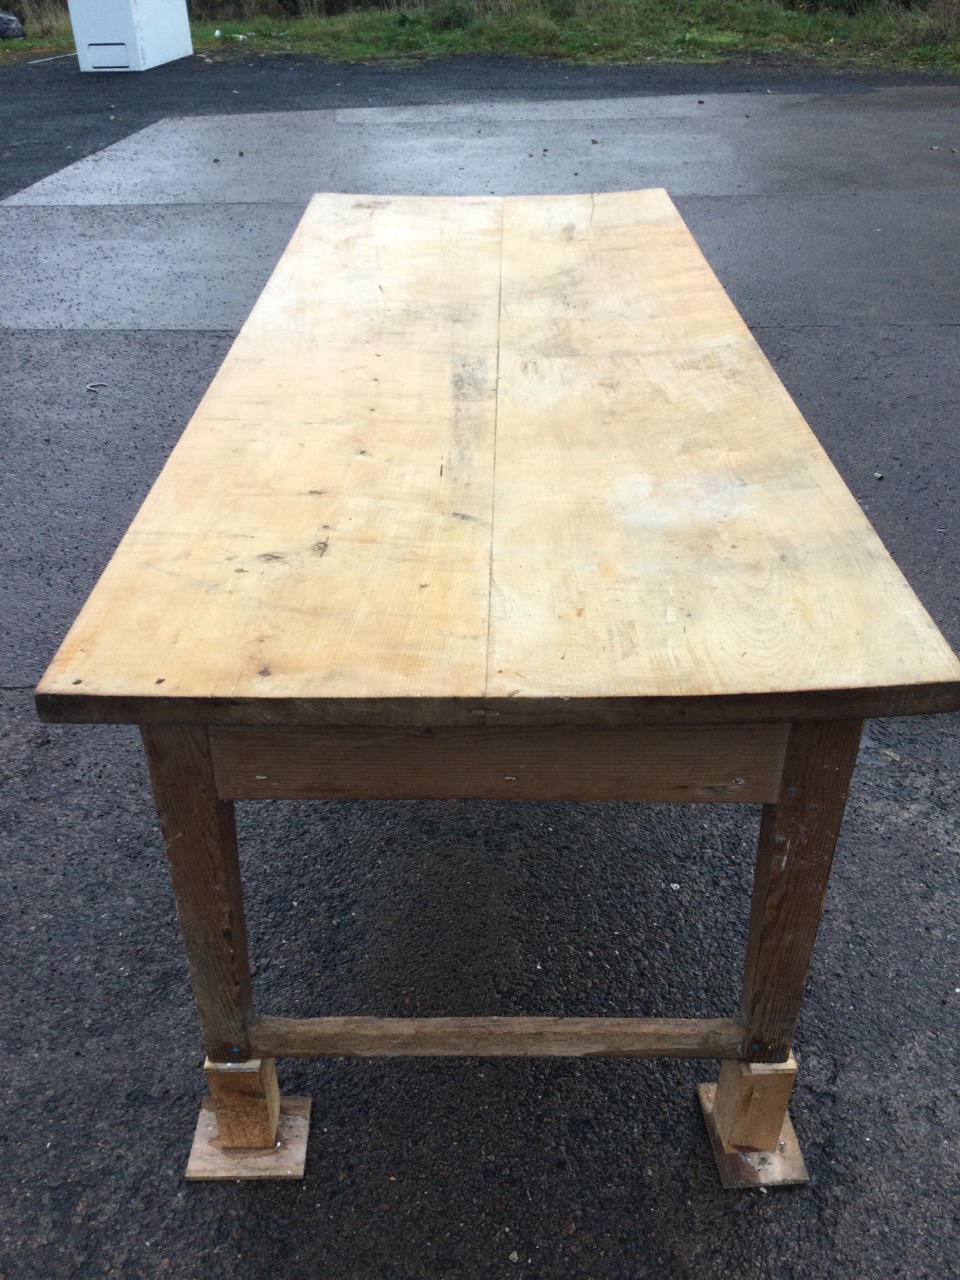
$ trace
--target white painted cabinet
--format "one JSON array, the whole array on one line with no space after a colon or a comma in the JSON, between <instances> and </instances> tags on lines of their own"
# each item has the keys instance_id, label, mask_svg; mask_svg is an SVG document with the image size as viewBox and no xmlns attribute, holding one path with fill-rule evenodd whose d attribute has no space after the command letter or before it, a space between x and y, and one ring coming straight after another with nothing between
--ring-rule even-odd
<instances>
[{"instance_id":1,"label":"white painted cabinet","mask_svg":"<svg viewBox=\"0 0 960 1280\"><path fill-rule=\"evenodd\" d=\"M81 71L142 71L163 63L191 55L193 51L187 11L186 0L67 0Z\"/></svg>"}]
</instances>

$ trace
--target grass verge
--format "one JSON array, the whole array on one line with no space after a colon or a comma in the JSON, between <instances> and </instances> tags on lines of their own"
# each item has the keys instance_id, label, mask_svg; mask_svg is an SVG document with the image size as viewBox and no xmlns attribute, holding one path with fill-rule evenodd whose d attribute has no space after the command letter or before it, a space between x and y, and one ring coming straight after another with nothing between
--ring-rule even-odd
<instances>
[{"instance_id":1,"label":"grass verge","mask_svg":"<svg viewBox=\"0 0 960 1280\"><path fill-rule=\"evenodd\" d=\"M917 0L907 9L888 0L841 0L843 7L832 7L822 0L566 0L384 0L377 6L361 0L363 6L333 16L289 18L265 17L193 23L195 51L213 60L239 53L313 53L341 61L401 60L462 53L498 53L562 58L582 63L640 63L648 61L714 62L731 56L772 55L785 59L811 59L826 65L884 69L931 69L960 74L960 0ZM22 0L28 41L0 44L0 62L55 55L73 47L69 22L56 0ZM248 1L242 8L251 13L258 6Z\"/></svg>"}]
</instances>

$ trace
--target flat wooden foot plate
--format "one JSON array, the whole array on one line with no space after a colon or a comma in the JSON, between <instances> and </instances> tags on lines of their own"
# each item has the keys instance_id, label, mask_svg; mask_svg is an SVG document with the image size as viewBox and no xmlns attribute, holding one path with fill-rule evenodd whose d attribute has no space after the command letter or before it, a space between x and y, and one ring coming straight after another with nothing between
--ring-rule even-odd
<instances>
[{"instance_id":1,"label":"flat wooden foot plate","mask_svg":"<svg viewBox=\"0 0 960 1280\"><path fill-rule=\"evenodd\" d=\"M185 1176L189 1180L274 1179L298 1179L303 1178L312 1099L305 1097L281 1097L277 1139L275 1147L258 1149L227 1149L221 1146L212 1100L206 1097L202 1104Z\"/></svg>"},{"instance_id":2,"label":"flat wooden foot plate","mask_svg":"<svg viewBox=\"0 0 960 1280\"><path fill-rule=\"evenodd\" d=\"M713 1101L716 1084L699 1085L699 1098L717 1165L722 1186L726 1189L807 1184L809 1180L804 1160L789 1115L785 1117L776 1148L771 1151L752 1152L727 1149L717 1133L713 1115Z\"/></svg>"}]
</instances>

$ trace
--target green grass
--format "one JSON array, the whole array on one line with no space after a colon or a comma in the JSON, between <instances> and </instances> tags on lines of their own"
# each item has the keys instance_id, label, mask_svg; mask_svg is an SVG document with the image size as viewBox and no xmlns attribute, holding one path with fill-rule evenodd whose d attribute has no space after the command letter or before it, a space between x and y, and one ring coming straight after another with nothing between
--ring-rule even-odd
<instances>
[{"instance_id":1,"label":"green grass","mask_svg":"<svg viewBox=\"0 0 960 1280\"><path fill-rule=\"evenodd\" d=\"M402 60L461 53L501 53L562 58L582 63L640 63L650 61L715 62L734 55L759 55L815 61L835 66L929 69L960 73L960 0L922 0L906 10L887 0L865 0L851 13L827 5L793 8L773 0L408 0L383 0L382 7L363 7L336 16L295 18L255 17L240 21L200 22L193 25L195 51L215 60L239 54L313 53L341 61ZM70 27L54 0L23 0L33 4L39 18L28 31L36 38L0 47L0 61L55 53L72 47ZM247 0L243 7L249 12L258 6Z\"/></svg>"}]
</instances>

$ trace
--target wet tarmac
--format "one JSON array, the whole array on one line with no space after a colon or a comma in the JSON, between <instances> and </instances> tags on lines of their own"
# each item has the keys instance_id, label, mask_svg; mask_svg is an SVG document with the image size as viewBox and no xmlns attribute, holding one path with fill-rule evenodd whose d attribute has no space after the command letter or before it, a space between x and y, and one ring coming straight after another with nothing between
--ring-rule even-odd
<instances>
[{"instance_id":1,"label":"wet tarmac","mask_svg":"<svg viewBox=\"0 0 960 1280\"><path fill-rule=\"evenodd\" d=\"M642 1277L955 1277L960 1255L960 973L957 960L960 729L956 717L868 724L796 1041L800 1073L791 1111L812 1178L809 1189L738 1193L721 1191L694 1092L716 1069L700 1062L434 1061L280 1063L281 1089L315 1099L304 1182L191 1186L181 1179L202 1090L202 1053L137 736L131 728L41 726L30 692L192 412L314 190L503 194L666 186L780 375L947 639L960 647L958 428L960 421L960 82L818 75L786 67L594 69L481 57L386 69L280 58L174 64L143 75L81 76L70 61L2 69L0 334L4 353L0 487L0 936L3 940L0 1204L0 1276L265 1278ZM354 802L238 806L258 1005L285 1014L726 1014L736 1009L758 813L737 807Z\"/></svg>"}]
</instances>

